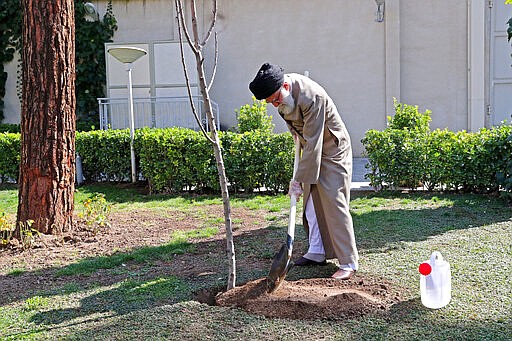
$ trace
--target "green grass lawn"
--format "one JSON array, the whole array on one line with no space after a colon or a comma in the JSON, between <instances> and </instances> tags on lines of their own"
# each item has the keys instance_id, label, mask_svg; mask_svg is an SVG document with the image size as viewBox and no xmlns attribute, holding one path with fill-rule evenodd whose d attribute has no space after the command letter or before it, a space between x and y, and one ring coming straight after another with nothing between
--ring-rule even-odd
<instances>
[{"instance_id":1,"label":"green grass lawn","mask_svg":"<svg viewBox=\"0 0 512 341\"><path fill-rule=\"evenodd\" d=\"M132 259L139 257L140 267L126 280L106 285L77 286L68 274L84 274L104 269L114 274L123 271L121 264L127 260L118 255L90 260L85 270L73 264L61 268L58 280L62 282L58 288L49 292L45 287L25 299L0 305L0 340L40 340L63 339L90 340L299 340L512 340L512 208L495 196L416 193L372 193L355 195L351 202L357 241L361 256L359 273L363 276L384 276L397 286L404 288L405 301L395 306L386 314L369 316L343 321L307 321L267 318L251 315L243 311L202 304L192 299L190 293L201 289L193 279L173 276L157 276L150 280L141 281L138 276L151 271L152 264L163 256L172 257L178 246L182 252L193 252L188 235L175 235L170 242L157 248L140 249L126 255ZM195 206L221 204L220 198L213 196L145 196L132 189L98 185L80 187L75 198L77 204L98 192L104 193L114 210L127 211L143 208L157 211L171 208L193 212ZM437 249L451 265L452 279L452 300L448 306L438 310L426 309L420 302L418 265ZM243 197L232 196L232 206L264 208L273 219L269 219L268 233L286 230L288 199L285 195L268 197L255 195ZM0 187L0 212L16 213L17 191L12 187ZM266 252L256 239L251 239L252 245L243 245L255 252ZM256 272L239 277L241 281L259 278L267 273ZM225 284L225 278L212 278L211 287ZM19 276L23 270L0 276ZM298 229L298 238L304 238L302 229ZM216 233L210 230L201 230L196 233Z\"/></svg>"}]
</instances>

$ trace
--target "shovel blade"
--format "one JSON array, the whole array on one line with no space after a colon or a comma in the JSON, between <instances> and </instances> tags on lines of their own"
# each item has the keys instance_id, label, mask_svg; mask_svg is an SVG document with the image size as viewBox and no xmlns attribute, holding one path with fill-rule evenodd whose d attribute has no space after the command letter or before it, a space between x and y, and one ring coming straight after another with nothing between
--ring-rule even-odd
<instances>
[{"instance_id":1,"label":"shovel blade","mask_svg":"<svg viewBox=\"0 0 512 341\"><path fill-rule=\"evenodd\" d=\"M287 244L283 244L279 252L274 256L270 271L267 277L267 292L270 293L274 292L282 283L288 272L294 263L290 260L289 256L289 250Z\"/></svg>"}]
</instances>

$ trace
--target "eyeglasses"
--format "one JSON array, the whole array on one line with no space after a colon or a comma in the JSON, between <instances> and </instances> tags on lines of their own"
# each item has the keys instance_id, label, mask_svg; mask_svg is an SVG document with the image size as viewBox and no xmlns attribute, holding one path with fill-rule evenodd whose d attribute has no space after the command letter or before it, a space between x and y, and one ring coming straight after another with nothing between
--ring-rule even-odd
<instances>
[{"instance_id":1,"label":"eyeglasses","mask_svg":"<svg viewBox=\"0 0 512 341\"><path fill-rule=\"evenodd\" d=\"M280 104L281 98L281 87L277 92L277 96L272 100L270 100L270 96L267 100L266 98L266 102L273 105L276 105Z\"/></svg>"}]
</instances>

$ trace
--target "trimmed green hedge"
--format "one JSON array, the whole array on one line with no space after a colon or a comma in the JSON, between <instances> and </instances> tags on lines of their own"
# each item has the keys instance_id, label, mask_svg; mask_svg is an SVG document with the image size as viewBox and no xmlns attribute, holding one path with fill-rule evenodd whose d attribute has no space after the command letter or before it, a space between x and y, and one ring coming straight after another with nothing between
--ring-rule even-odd
<instances>
[{"instance_id":1,"label":"trimmed green hedge","mask_svg":"<svg viewBox=\"0 0 512 341\"><path fill-rule=\"evenodd\" d=\"M140 156L140 171L149 182L151 190L156 192L165 191L178 191L196 189L200 190L219 189L213 149L209 143L200 132L182 128L168 128L164 129L144 129L137 140L136 154Z\"/></svg>"},{"instance_id":2,"label":"trimmed green hedge","mask_svg":"<svg viewBox=\"0 0 512 341\"><path fill-rule=\"evenodd\" d=\"M215 192L220 190L216 162L211 143L199 132L184 128L146 129L135 130L135 146L137 171L148 182L152 192L178 192L190 190L205 192ZM241 134L230 132L220 132L226 173L231 190L238 192L242 191L249 192L263 187L272 192L286 190L293 171L293 140L290 133L274 134L259 129ZM83 174L87 182L110 181L122 182L131 180L130 141L129 130L117 130L81 132L76 133L76 152L81 157ZM19 162L20 134L5 134L0 134L0 180L17 180Z\"/></svg>"},{"instance_id":3,"label":"trimmed green hedge","mask_svg":"<svg viewBox=\"0 0 512 341\"><path fill-rule=\"evenodd\" d=\"M290 133L277 134L273 134L260 130L254 130L242 134L230 133L222 133L221 138L222 144L224 149L226 172L232 188L236 191L242 190L247 191L258 188L263 187L273 192L277 192L288 188L289 182L293 174L293 140Z\"/></svg>"},{"instance_id":4,"label":"trimmed green hedge","mask_svg":"<svg viewBox=\"0 0 512 341\"><path fill-rule=\"evenodd\" d=\"M369 161L369 179L376 188L385 188L425 186L429 190L441 189L469 192L490 192L500 190L512 198L512 125L505 125L472 133L425 129L429 121L428 112L419 117L416 107L401 105L397 110L399 120L395 122L390 117L390 125L383 131L369 130L362 141ZM152 192L192 190L206 192L219 191L218 174L212 146L201 133L186 128L138 129L135 135L136 160L138 173L148 181ZM293 141L290 133L274 134L260 129L239 134L232 132L220 132L225 168L231 190L249 192L262 187L273 192L286 190L292 174L293 162ZM130 181L131 174L129 129L101 131L79 132L76 136L76 150L82 159L83 173L87 181ZM20 133L0 133L0 178L2 182L16 180L18 176L20 141ZM399 115L411 116L409 120Z\"/></svg>"},{"instance_id":5,"label":"trimmed green hedge","mask_svg":"<svg viewBox=\"0 0 512 341\"><path fill-rule=\"evenodd\" d=\"M179 191L186 190L219 191L218 173L212 145L205 138L202 133L182 128L169 128L165 129L146 129L142 131L136 145L137 152L140 157L140 168L144 177L148 179L152 191ZM241 134L230 132L220 132L219 137L222 145L224 165L231 190L237 192L242 191L251 192L255 189L263 187L273 192L281 191L287 188L293 172L293 141L290 133L278 134L272 134L259 130L255 130Z\"/></svg>"},{"instance_id":6,"label":"trimmed green hedge","mask_svg":"<svg viewBox=\"0 0 512 341\"><path fill-rule=\"evenodd\" d=\"M488 129L484 128L474 133L464 131L454 132L438 129L431 132L428 126L430 119L430 112L418 113L418 108L404 104L395 104L396 116L389 119L389 126L382 131L369 130L362 141L366 149L365 153L369 160L367 167L370 171L367 177L375 188L389 188L404 187L414 189L421 185L430 190L438 189L480 193L497 191L501 189L510 194L512 190L512 125L504 125ZM416 122L408 125L396 124L395 120L402 122ZM412 117L405 120L403 115Z\"/></svg>"},{"instance_id":7,"label":"trimmed green hedge","mask_svg":"<svg viewBox=\"0 0 512 341\"><path fill-rule=\"evenodd\" d=\"M1 182L10 181L14 181L18 179L20 156L20 133L0 133L0 178Z\"/></svg>"},{"instance_id":8,"label":"trimmed green hedge","mask_svg":"<svg viewBox=\"0 0 512 341\"><path fill-rule=\"evenodd\" d=\"M85 132L77 132L76 137L76 153L81 156L82 162L83 174L86 180L94 182L101 181L128 181L131 177L130 140L130 134L128 129L123 130L107 130L109 131L100 130Z\"/></svg>"}]
</instances>

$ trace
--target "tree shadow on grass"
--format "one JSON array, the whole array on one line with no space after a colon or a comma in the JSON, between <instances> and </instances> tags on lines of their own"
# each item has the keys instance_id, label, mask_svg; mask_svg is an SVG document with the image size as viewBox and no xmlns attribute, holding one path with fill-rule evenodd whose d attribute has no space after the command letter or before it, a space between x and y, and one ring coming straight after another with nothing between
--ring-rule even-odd
<instances>
[{"instance_id":1,"label":"tree shadow on grass","mask_svg":"<svg viewBox=\"0 0 512 341\"><path fill-rule=\"evenodd\" d=\"M222 252L225 248L225 239L210 241L138 248L127 252L119 252L109 256L103 256L84 259L64 267L44 270L39 276L52 278L59 283L60 287L47 287L45 291L19 293L12 301L34 296L53 297L64 294L71 294L82 297L75 301L76 306L69 308L42 309L31 317L30 322L50 328L56 325L69 323L74 320L88 319L100 315L123 315L146 309L188 301L196 298L196 293L207 290L214 294L225 289L228 266L226 257ZM267 275L271 262L271 257L282 241L280 237L285 226L270 226L265 228L240 233L235 239L235 245L239 246L237 256L239 260L237 265L238 285ZM309 269L301 273L296 271L290 275L290 280L323 276L317 271ZM335 265L321 268L325 275L334 272ZM295 250L300 254L305 246L299 242ZM78 281L78 285L68 286L65 284ZM146 274L137 275L145 267ZM184 263L191 264L188 268L182 267ZM21 276L32 276L34 273L26 273Z\"/></svg>"},{"instance_id":2,"label":"tree shadow on grass","mask_svg":"<svg viewBox=\"0 0 512 341\"><path fill-rule=\"evenodd\" d=\"M79 306L71 308L57 309L39 312L32 316L31 322L48 325L60 324L66 321L82 317L110 312L115 312L116 315L123 315L135 311L163 305L167 305L189 300L193 298L188 285L185 281L175 276L162 276L148 280L127 280L123 281L111 289L98 291L81 299Z\"/></svg>"},{"instance_id":3,"label":"tree shadow on grass","mask_svg":"<svg viewBox=\"0 0 512 341\"><path fill-rule=\"evenodd\" d=\"M356 208L352 212L354 219L355 232L359 250L365 252L381 252L383 248L394 248L398 242L416 242L453 230L458 230L487 225L503 221L511 221L512 210L496 198L485 199L481 196L444 195L424 193L416 193L407 195L392 193L373 193L363 196L370 198L399 198L405 200L414 200L418 198L432 200L449 198L452 202L451 207L420 208L387 210L374 209L361 213ZM227 262L224 252L224 240L208 242L195 240L191 243L185 242L170 243L153 247L142 247L108 256L102 256L83 259L69 265L59 268L33 271L22 274L34 277L55 278L57 283L65 281L63 277L74 274L87 276L100 270L120 268L123 272L122 264L129 263L148 264L159 261L172 264L172 259L179 259L176 255L190 254L186 262L194 262L193 258L205 256L210 259L212 268L225 267L220 276L219 271L212 271L222 278L227 271ZM235 245L238 263L238 284L267 275L272 258L286 240L286 226L283 220L274 225L239 233L235 238ZM307 240L298 215L294 251L294 259L307 251ZM306 270L299 270L301 276L313 276L318 271L323 271L321 275L327 275L332 269L321 268L311 274ZM15 276L11 275L1 275L0 284L7 282ZM16 293L15 297L28 297L34 292L21 292ZM0 303L13 301L3 296ZM241 259L247 262L247 268L242 268ZM298 270L294 270L291 274L292 278ZM113 276L110 280L115 281L117 276ZM254 264L258 264L255 268L250 268ZM189 248L196 250L191 252Z\"/></svg>"},{"instance_id":4,"label":"tree shadow on grass","mask_svg":"<svg viewBox=\"0 0 512 341\"><path fill-rule=\"evenodd\" d=\"M468 318L458 321L456 325L450 322L452 319L452 305L457 303L451 302L446 306L440 309L431 309L422 305L420 296L395 304L391 308L383 317L387 324L388 331L394 331L398 330L402 331L401 339L408 340L427 339L446 340L454 338L468 340L509 340L512 336L512 318L495 320L483 318ZM375 338L376 335L370 331L368 335L362 338L367 339Z\"/></svg>"},{"instance_id":5,"label":"tree shadow on grass","mask_svg":"<svg viewBox=\"0 0 512 341\"><path fill-rule=\"evenodd\" d=\"M220 239L212 241L194 241L189 245L145 247L111 255L84 259L64 267L30 272L20 276L46 277L61 287L48 287L41 296L52 297L63 293L61 288L76 281L77 277L92 274L101 276L103 282L97 282L98 276L88 279L67 292L84 296L79 299L77 307L52 309L35 313L31 319L32 323L49 327L74 320L106 314L123 315L154 307L178 303L193 299L193 293L198 290L222 286L227 278L227 262L224 252L226 241ZM353 214L359 249L368 252L373 252L401 241L420 241L447 231L465 229L510 220L511 210L502 204L469 196L454 196L452 206L419 209L373 210L361 213L354 210ZM238 259L246 262L239 262L237 268L238 284L266 276L270 267L272 257L286 239L286 225L280 222L275 225L260 229L242 232L234 238ZM315 277L328 277L335 269L334 265L323 267L293 269L288 276L290 280ZM298 223L294 253L295 258L307 250L307 244L303 228ZM12 302L38 293L21 291L13 298L7 300ZM190 264L190 270L174 271L179 264ZM195 268L194 262L202 262L209 270ZM149 270L146 275L137 276L142 266ZM416 311L418 307L404 306L405 311ZM7 276L0 276L0 282L7 280ZM418 194L424 198L430 195Z\"/></svg>"},{"instance_id":6,"label":"tree shadow on grass","mask_svg":"<svg viewBox=\"0 0 512 341\"><path fill-rule=\"evenodd\" d=\"M512 209L497 198L472 195L444 195L433 193L415 193L407 195L392 193L369 194L368 198L379 197L386 199L400 198L402 200L415 200L419 199L432 201L432 208L426 208L416 209L413 204L410 209L377 209L361 213L356 209L352 210L356 238L359 248L368 252L379 252L384 248L391 247L399 242L414 242L426 240L427 238L445 233L449 231L473 228L512 220ZM438 207L434 204L441 199L447 199L451 201L450 207L443 206Z\"/></svg>"},{"instance_id":7,"label":"tree shadow on grass","mask_svg":"<svg viewBox=\"0 0 512 341\"><path fill-rule=\"evenodd\" d=\"M106 321L106 323L91 323L85 328L75 328L65 335L77 339L112 339L114 334L116 339L133 339L135 330L139 339L158 337L168 339L201 339L201 335L221 339L240 339L242 330L245 339L259 340L268 338L268 334L262 337L262 330L279 330L279 340L297 339L297 321L285 319L267 319L257 318L237 309L221 309L193 303L178 303L178 304L150 307ZM363 340L382 339L419 340L423 339L446 340L462 338L469 340L508 340L512 336L511 319L496 321L481 319L458 320L457 322L445 317L449 312L429 310L421 305L419 297L393 305L388 311L378 313L373 316L361 317L344 322L316 321L299 321L306 329L299 331L303 339L324 339L327 331L332 339L359 339Z\"/></svg>"}]
</instances>

